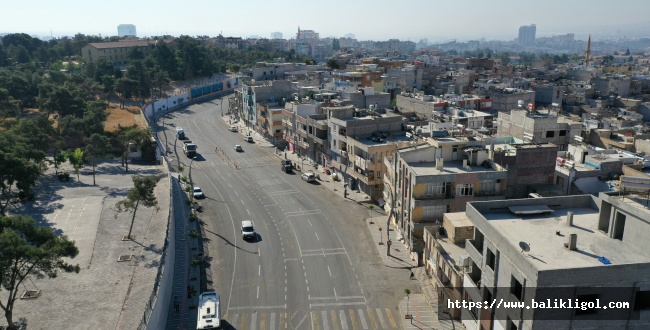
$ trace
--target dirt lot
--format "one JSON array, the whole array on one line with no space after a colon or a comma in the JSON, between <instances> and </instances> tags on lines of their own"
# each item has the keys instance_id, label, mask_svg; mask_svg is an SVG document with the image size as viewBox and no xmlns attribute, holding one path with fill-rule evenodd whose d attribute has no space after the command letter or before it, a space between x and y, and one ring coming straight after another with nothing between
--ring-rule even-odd
<instances>
[{"instance_id":1,"label":"dirt lot","mask_svg":"<svg viewBox=\"0 0 650 330\"><path fill-rule=\"evenodd\" d=\"M126 126L130 126L134 124L138 125L138 127L143 128L147 127L146 121L139 108L135 106L128 106L124 109L119 109L119 104L111 103L108 108L109 115L104 126L106 131L110 132L114 132L118 127L118 125Z\"/></svg>"}]
</instances>

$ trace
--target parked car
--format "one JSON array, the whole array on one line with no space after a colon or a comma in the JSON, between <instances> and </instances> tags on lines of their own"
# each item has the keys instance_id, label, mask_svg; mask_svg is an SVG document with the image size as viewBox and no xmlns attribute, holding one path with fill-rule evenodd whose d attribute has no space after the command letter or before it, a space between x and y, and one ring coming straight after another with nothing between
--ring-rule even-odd
<instances>
[{"instance_id":1,"label":"parked car","mask_svg":"<svg viewBox=\"0 0 650 330\"><path fill-rule=\"evenodd\" d=\"M302 174L301 177L304 181L310 182L314 182L316 179L316 177L314 173L312 172L306 172Z\"/></svg>"},{"instance_id":2,"label":"parked car","mask_svg":"<svg viewBox=\"0 0 650 330\"><path fill-rule=\"evenodd\" d=\"M252 143L253 142L253 138L250 136L245 136L244 140L249 143Z\"/></svg>"},{"instance_id":3,"label":"parked car","mask_svg":"<svg viewBox=\"0 0 650 330\"><path fill-rule=\"evenodd\" d=\"M248 220L244 220L241 224L241 229L242 239L246 240L248 239L252 239L256 238L256 233L255 233L252 221Z\"/></svg>"},{"instance_id":4,"label":"parked car","mask_svg":"<svg viewBox=\"0 0 650 330\"><path fill-rule=\"evenodd\" d=\"M231 126L230 127L230 131L232 132L236 132L238 131L237 126L233 126L235 125Z\"/></svg>"},{"instance_id":5,"label":"parked car","mask_svg":"<svg viewBox=\"0 0 650 330\"><path fill-rule=\"evenodd\" d=\"M242 152L243 150L241 146L242 145L235 145L234 150L238 152Z\"/></svg>"},{"instance_id":6,"label":"parked car","mask_svg":"<svg viewBox=\"0 0 650 330\"><path fill-rule=\"evenodd\" d=\"M205 196L200 187L194 187L193 190L193 197L198 199L200 198L204 198Z\"/></svg>"}]
</instances>

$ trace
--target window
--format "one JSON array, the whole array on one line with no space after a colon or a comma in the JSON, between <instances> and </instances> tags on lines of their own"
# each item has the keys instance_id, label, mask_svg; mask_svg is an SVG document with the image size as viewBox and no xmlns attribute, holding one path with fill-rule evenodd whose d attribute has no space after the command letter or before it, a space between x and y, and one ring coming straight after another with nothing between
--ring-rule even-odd
<instances>
[{"instance_id":1,"label":"window","mask_svg":"<svg viewBox=\"0 0 650 330\"><path fill-rule=\"evenodd\" d=\"M555 131L547 131L546 133L546 137L549 138L553 138L554 136Z\"/></svg>"},{"instance_id":2,"label":"window","mask_svg":"<svg viewBox=\"0 0 650 330\"><path fill-rule=\"evenodd\" d=\"M445 213L447 209L447 205L440 205L436 206L427 206L423 207L423 217L424 219L428 219L439 218L443 216L443 213Z\"/></svg>"},{"instance_id":3,"label":"window","mask_svg":"<svg viewBox=\"0 0 650 330\"><path fill-rule=\"evenodd\" d=\"M494 253L488 248L487 250L486 257L486 264L489 268L493 270L495 269L495 265L496 257Z\"/></svg>"},{"instance_id":4,"label":"window","mask_svg":"<svg viewBox=\"0 0 650 330\"><path fill-rule=\"evenodd\" d=\"M576 316L581 315L590 315L597 314L597 311L598 312L596 308L580 308L584 303L585 304L589 304L593 306L595 306L599 297L599 294L586 294L584 295L577 295L578 305L579 303L579 308L577 308L576 307L575 314Z\"/></svg>"},{"instance_id":5,"label":"window","mask_svg":"<svg viewBox=\"0 0 650 330\"><path fill-rule=\"evenodd\" d=\"M523 288L521 283L513 276L511 276L511 282L510 293L520 301L522 301L522 294Z\"/></svg>"},{"instance_id":6,"label":"window","mask_svg":"<svg viewBox=\"0 0 650 330\"><path fill-rule=\"evenodd\" d=\"M425 185L425 195L441 195L445 194L445 189L444 183L429 183Z\"/></svg>"},{"instance_id":7,"label":"window","mask_svg":"<svg viewBox=\"0 0 650 330\"><path fill-rule=\"evenodd\" d=\"M559 136L566 136L566 130L560 130L559 132Z\"/></svg>"},{"instance_id":8,"label":"window","mask_svg":"<svg viewBox=\"0 0 650 330\"><path fill-rule=\"evenodd\" d=\"M473 194L473 184L457 184L456 187L456 196L472 196Z\"/></svg>"},{"instance_id":9,"label":"window","mask_svg":"<svg viewBox=\"0 0 650 330\"><path fill-rule=\"evenodd\" d=\"M496 191L496 184L495 180L481 180L480 183L480 188L481 192L492 193Z\"/></svg>"}]
</instances>

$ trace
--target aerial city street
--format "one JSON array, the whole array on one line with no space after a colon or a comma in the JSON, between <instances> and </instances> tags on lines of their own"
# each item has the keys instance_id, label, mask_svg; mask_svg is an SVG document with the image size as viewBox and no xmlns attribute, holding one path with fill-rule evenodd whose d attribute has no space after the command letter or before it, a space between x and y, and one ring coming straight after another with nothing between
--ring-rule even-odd
<instances>
[{"instance_id":1,"label":"aerial city street","mask_svg":"<svg viewBox=\"0 0 650 330\"><path fill-rule=\"evenodd\" d=\"M438 3L416 0L406 6L394 3L223 3L198 0L178 8L163 3L118 1L109 5L27 1L4 6L0 15L0 286L0 329L186 329L333 330L650 329L650 48L650 3L622 0L617 3L626 13L601 0L585 5L550 0L540 3L484 2Z\"/></svg>"}]
</instances>

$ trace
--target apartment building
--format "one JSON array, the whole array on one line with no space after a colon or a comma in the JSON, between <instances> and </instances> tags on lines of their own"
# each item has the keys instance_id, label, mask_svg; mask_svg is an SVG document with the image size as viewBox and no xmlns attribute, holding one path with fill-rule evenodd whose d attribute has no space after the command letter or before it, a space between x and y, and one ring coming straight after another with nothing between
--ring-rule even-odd
<instances>
[{"instance_id":1,"label":"apartment building","mask_svg":"<svg viewBox=\"0 0 650 330\"><path fill-rule=\"evenodd\" d=\"M535 104L535 92L531 90L525 90L517 88L495 88L488 91L484 94L492 99L492 110L500 112L507 112L517 108L523 104L524 106L530 103Z\"/></svg>"},{"instance_id":2,"label":"apartment building","mask_svg":"<svg viewBox=\"0 0 650 330\"><path fill-rule=\"evenodd\" d=\"M489 159L489 152L483 141L471 141L467 139L440 138L428 140L428 143L398 149L396 155L385 160L386 167L394 167L384 179L388 189L384 193L387 204L386 211L391 214L409 249L421 256L423 249L423 233L424 227L441 221L444 213L464 211L467 202L477 200L504 199L507 175L506 169ZM386 182L392 178L393 182Z\"/></svg>"},{"instance_id":3,"label":"apartment building","mask_svg":"<svg viewBox=\"0 0 650 330\"><path fill-rule=\"evenodd\" d=\"M402 117L391 113L386 113L373 107L368 110L349 107L328 107L324 108L328 118L330 146L330 165L335 172L343 176L351 189L360 191L374 199L382 197L384 180L382 175L385 171L383 159L393 153L397 148L410 143L402 129Z\"/></svg>"},{"instance_id":4,"label":"apartment building","mask_svg":"<svg viewBox=\"0 0 650 330\"><path fill-rule=\"evenodd\" d=\"M281 102L283 100L290 100L292 95L292 87L290 82L285 80L274 80L276 81L260 82L243 82L241 87L242 107L242 112L241 116L247 126L260 130L262 129L260 124L258 124L258 119L260 118L258 104Z\"/></svg>"},{"instance_id":5,"label":"apartment building","mask_svg":"<svg viewBox=\"0 0 650 330\"><path fill-rule=\"evenodd\" d=\"M559 116L548 113L543 113L523 108L525 109L513 109L508 112L499 112L497 120L497 137L513 136L519 139L525 140L536 143L551 143L558 146L558 150L563 151L567 149L568 145L574 141L576 136L580 136L582 128L582 123L563 116Z\"/></svg>"},{"instance_id":6,"label":"apartment building","mask_svg":"<svg viewBox=\"0 0 650 330\"><path fill-rule=\"evenodd\" d=\"M601 193L599 197L586 195L473 202L467 204L466 214L474 227L474 237L466 241L465 248L466 255L459 257L463 278L462 287L464 300L473 302L484 301L525 302L530 304L531 300L542 301L549 299L570 299L585 302L600 300L601 303L614 301L631 303L627 309L567 308L563 309L517 308L463 308L460 316L466 329L644 329L650 327L650 281L647 276L650 269L650 247L647 238L650 233L650 212L645 206L646 196L632 194L621 196Z\"/></svg>"},{"instance_id":7,"label":"apartment building","mask_svg":"<svg viewBox=\"0 0 650 330\"><path fill-rule=\"evenodd\" d=\"M535 193L545 196L554 196L566 194L564 190L556 184L555 176L558 147L550 143L525 143L521 141L506 141L509 143L498 143L500 139L495 139L495 143L490 146L490 158L499 165L507 169L507 177L505 191L505 199L522 198L527 198L530 193Z\"/></svg>"},{"instance_id":8,"label":"apartment building","mask_svg":"<svg viewBox=\"0 0 650 330\"><path fill-rule=\"evenodd\" d=\"M441 224L425 227L424 234L424 266L430 276L432 284L441 298L439 302L443 302L447 299L458 300L462 300L464 292L463 287L464 273L465 269L463 256L467 255L465 249L466 239L473 239L474 229L473 224L464 212L444 213ZM462 309L453 307L448 309L450 317L454 319L460 319Z\"/></svg>"}]
</instances>

